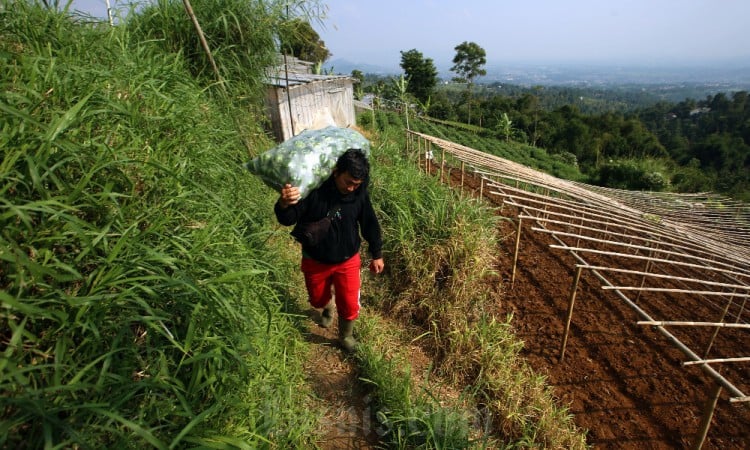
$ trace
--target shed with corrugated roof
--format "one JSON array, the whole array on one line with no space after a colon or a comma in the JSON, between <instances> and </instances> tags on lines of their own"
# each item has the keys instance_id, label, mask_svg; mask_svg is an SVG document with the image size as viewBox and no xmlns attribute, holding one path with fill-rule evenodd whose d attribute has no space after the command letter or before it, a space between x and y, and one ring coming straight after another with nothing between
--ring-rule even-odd
<instances>
[{"instance_id":1,"label":"shed with corrugated roof","mask_svg":"<svg viewBox=\"0 0 750 450\"><path fill-rule=\"evenodd\" d=\"M265 103L270 117L273 134L280 143L306 129L314 129L329 125L347 127L356 124L354 104L353 87L356 78L340 75L323 75L284 70L283 65L269 70L267 77L267 90ZM295 60L293 65L289 64L290 69L295 68L299 70L299 60Z\"/></svg>"}]
</instances>

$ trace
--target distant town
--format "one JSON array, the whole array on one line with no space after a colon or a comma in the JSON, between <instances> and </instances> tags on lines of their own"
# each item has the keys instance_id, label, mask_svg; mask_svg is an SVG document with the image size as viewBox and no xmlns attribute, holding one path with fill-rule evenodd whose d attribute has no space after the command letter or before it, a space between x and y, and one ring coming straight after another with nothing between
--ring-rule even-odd
<instances>
[{"instance_id":1,"label":"distant town","mask_svg":"<svg viewBox=\"0 0 750 450\"><path fill-rule=\"evenodd\" d=\"M551 64L501 64L489 62L486 67L487 75L478 79L476 83L504 83L525 86L544 85L587 87L605 87L628 85L660 85L689 84L712 85L719 91L749 90L750 86L750 62L744 65L738 64L732 67L726 66L691 66L687 65L668 67L637 66L633 65L628 66L584 64L577 65ZM343 59L334 59L323 64L327 68L332 68L336 73L347 74L356 69L366 73L388 75L401 73L400 67L388 67L362 63L356 63ZM456 75L450 71L450 66L442 66L436 64L442 81L449 81Z\"/></svg>"}]
</instances>

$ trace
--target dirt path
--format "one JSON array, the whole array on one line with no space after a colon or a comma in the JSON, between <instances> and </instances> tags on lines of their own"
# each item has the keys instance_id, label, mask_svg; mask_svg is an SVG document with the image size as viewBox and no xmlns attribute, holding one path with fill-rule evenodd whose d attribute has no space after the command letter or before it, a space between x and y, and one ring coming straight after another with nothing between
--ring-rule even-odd
<instances>
[{"instance_id":1,"label":"dirt path","mask_svg":"<svg viewBox=\"0 0 750 450\"><path fill-rule=\"evenodd\" d=\"M324 450L363 449L375 449L378 442L378 436L371 422L371 409L368 395L360 382L356 362L337 345L337 318L329 329L319 326L319 313L309 307L306 311L311 320L307 339L314 346L306 365L306 371L315 393L327 406L322 434L325 438L317 444Z\"/></svg>"}]
</instances>

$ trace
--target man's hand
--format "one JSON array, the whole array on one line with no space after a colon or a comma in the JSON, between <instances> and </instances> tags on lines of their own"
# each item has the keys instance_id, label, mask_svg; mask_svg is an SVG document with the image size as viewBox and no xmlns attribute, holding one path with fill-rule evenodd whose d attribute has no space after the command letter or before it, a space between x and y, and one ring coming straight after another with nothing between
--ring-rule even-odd
<instances>
[{"instance_id":1,"label":"man's hand","mask_svg":"<svg viewBox=\"0 0 750 450\"><path fill-rule=\"evenodd\" d=\"M384 262L383 258L377 258L379 259L374 259L370 262L369 266L369 270L373 273L378 274L382 272L383 272L384 266Z\"/></svg>"},{"instance_id":2,"label":"man's hand","mask_svg":"<svg viewBox=\"0 0 750 450\"><path fill-rule=\"evenodd\" d=\"M282 208L286 208L291 205L298 203L301 197L299 190L299 188L287 183L283 187L280 192L280 196L279 203Z\"/></svg>"}]
</instances>

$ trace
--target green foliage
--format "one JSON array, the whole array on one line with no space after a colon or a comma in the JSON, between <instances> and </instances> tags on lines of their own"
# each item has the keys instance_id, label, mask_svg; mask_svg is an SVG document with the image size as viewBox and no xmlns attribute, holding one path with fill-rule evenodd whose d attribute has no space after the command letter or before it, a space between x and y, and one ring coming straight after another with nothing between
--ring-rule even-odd
<instances>
[{"instance_id":1,"label":"green foliage","mask_svg":"<svg viewBox=\"0 0 750 450\"><path fill-rule=\"evenodd\" d=\"M483 128L458 122L444 121L427 118L417 118L410 122L411 130L431 135L457 143L540 170L560 178L578 181L584 181L585 177L579 169L575 155L567 152L549 154L546 150L510 140L498 139L495 133L489 132Z\"/></svg>"},{"instance_id":2,"label":"green foliage","mask_svg":"<svg viewBox=\"0 0 750 450\"><path fill-rule=\"evenodd\" d=\"M515 130L513 126L513 121L511 120L506 112L503 112L501 118L498 122L496 127L499 135L508 142L513 135Z\"/></svg>"},{"instance_id":3,"label":"green foliage","mask_svg":"<svg viewBox=\"0 0 750 450\"><path fill-rule=\"evenodd\" d=\"M427 176L417 167L416 149L405 146L403 125L391 124L380 132L381 151L374 154L379 158L373 178L372 193L387 240L385 249L388 278L377 283L381 289L366 301L417 330L419 343L432 351L434 372L458 380L484 409L482 414L469 405L473 437L491 429L504 431L499 437L508 447L585 448L585 440L565 409L557 408L543 378L534 375L519 355L522 344L515 339L508 324L495 322L484 309L489 295L487 283L492 280L496 245L497 216L494 210L442 183L437 175ZM464 414L451 409L435 410L431 402L423 403L406 376L399 382L399 368L406 367L397 357L387 360L379 356L393 352L367 350L363 367L365 377L373 384L380 425L396 448L464 448ZM419 120L416 125L432 127L432 134L452 127ZM364 333L368 336L363 342L376 339L382 328ZM491 142L496 146L500 141L478 137L478 142ZM493 417L493 424L482 423L486 417ZM443 430L451 430L451 434L437 433ZM493 443L486 448L502 448ZM381 408L380 399L389 406Z\"/></svg>"},{"instance_id":4,"label":"green foliage","mask_svg":"<svg viewBox=\"0 0 750 450\"><path fill-rule=\"evenodd\" d=\"M451 71L456 72L461 80L465 80L471 85L477 77L486 75L486 71L484 67L486 63L486 51L475 42L465 41L455 47L456 54L453 59L453 64Z\"/></svg>"},{"instance_id":5,"label":"green foliage","mask_svg":"<svg viewBox=\"0 0 750 450\"><path fill-rule=\"evenodd\" d=\"M462 121L473 110L483 128L498 130L500 136L508 137L505 114L515 129L512 138L544 149L552 155L573 155L581 170L596 184L619 178L611 173L611 167L601 168L610 160L633 159L671 159L668 172L661 172L664 180L676 177L674 183L650 182L632 184L688 192L698 189L721 192L741 199L748 198L750 148L748 126L750 122L750 105L746 91L735 92L730 99L722 93L707 97L704 101L686 100L676 104L653 100L654 106L635 111L634 105L644 101L620 99L626 106L619 107L610 103L626 88L603 92L548 86L522 89L516 86L495 84L480 86L471 91L480 102L475 104L465 91L454 85L442 86L437 90L431 116L443 119L459 117ZM600 107L592 108L592 98L599 99ZM690 166L690 161L699 161L698 167ZM620 180L614 183L619 186L628 185ZM600 169L609 173L599 175Z\"/></svg>"},{"instance_id":6,"label":"green foliage","mask_svg":"<svg viewBox=\"0 0 750 450\"><path fill-rule=\"evenodd\" d=\"M709 177L704 171L700 170L700 163L696 158L686 165L677 169L672 178L671 182L674 186L676 191L680 192L693 193L706 192L711 191L716 182Z\"/></svg>"},{"instance_id":7,"label":"green foliage","mask_svg":"<svg viewBox=\"0 0 750 450\"><path fill-rule=\"evenodd\" d=\"M275 64L278 51L276 43L282 26L286 23L284 1L240 0L194 0L190 3L202 30L225 85L231 85L229 90L248 97L247 105L258 104L262 90L264 69ZM178 54L187 61L189 71L207 84L216 82L208 57L202 47L194 26L187 16L183 2L174 0L159 0L144 6L140 12L129 19L126 25L132 40L153 43L169 53Z\"/></svg>"},{"instance_id":8,"label":"green foliage","mask_svg":"<svg viewBox=\"0 0 750 450\"><path fill-rule=\"evenodd\" d=\"M467 82L467 88L463 102L467 111L467 123L471 124L471 114L473 101L472 88L474 81L477 77L486 75L486 70L483 68L486 63L486 53L484 49L474 42L465 41L455 47L456 54L453 59L453 65L451 70L459 75L454 81Z\"/></svg>"},{"instance_id":9,"label":"green foliage","mask_svg":"<svg viewBox=\"0 0 750 450\"><path fill-rule=\"evenodd\" d=\"M607 163L601 166L598 172L598 177L595 181L598 185L621 189L632 190L665 191L669 186L670 181L666 174L668 169L662 162L654 160L618 160Z\"/></svg>"},{"instance_id":10,"label":"green foliage","mask_svg":"<svg viewBox=\"0 0 750 450\"><path fill-rule=\"evenodd\" d=\"M401 61L400 65L406 75L408 82L408 92L413 95L416 99L423 103L428 102L437 83L438 79L438 72L431 58L424 58L421 52L414 49L405 52L401 50Z\"/></svg>"},{"instance_id":11,"label":"green foliage","mask_svg":"<svg viewBox=\"0 0 750 450\"><path fill-rule=\"evenodd\" d=\"M332 55L318 34L312 27L308 21L298 18L294 18L281 24L280 35L281 49L288 52L299 59L316 63L323 63Z\"/></svg>"},{"instance_id":12,"label":"green foliage","mask_svg":"<svg viewBox=\"0 0 750 450\"><path fill-rule=\"evenodd\" d=\"M389 444L389 448L404 449L422 448L427 449L459 449L472 448L469 437L470 425L470 415L456 407L445 407L423 387L414 386L410 374L408 355L403 352L386 357L382 347L383 325L368 317L361 321L361 334L364 338L358 352L358 360L362 373L361 378L368 384L372 394L369 398L372 402L376 431L384 444Z\"/></svg>"},{"instance_id":13,"label":"green foliage","mask_svg":"<svg viewBox=\"0 0 750 450\"><path fill-rule=\"evenodd\" d=\"M226 103L213 101L190 75L188 63L176 54L163 53L161 43L134 41L126 29L77 25L65 16L23 2L2 2L0 52L6 70L0 73L0 142L4 153L0 173L0 302L0 336L5 344L0 362L0 444L9 448L124 448L201 446L217 447L231 441L252 447L308 448L315 416L306 411L298 340L294 319L285 313L283 269L268 246L270 203L260 182L252 179L237 164L247 157ZM269 146L267 139L256 138L252 145Z\"/></svg>"}]
</instances>

